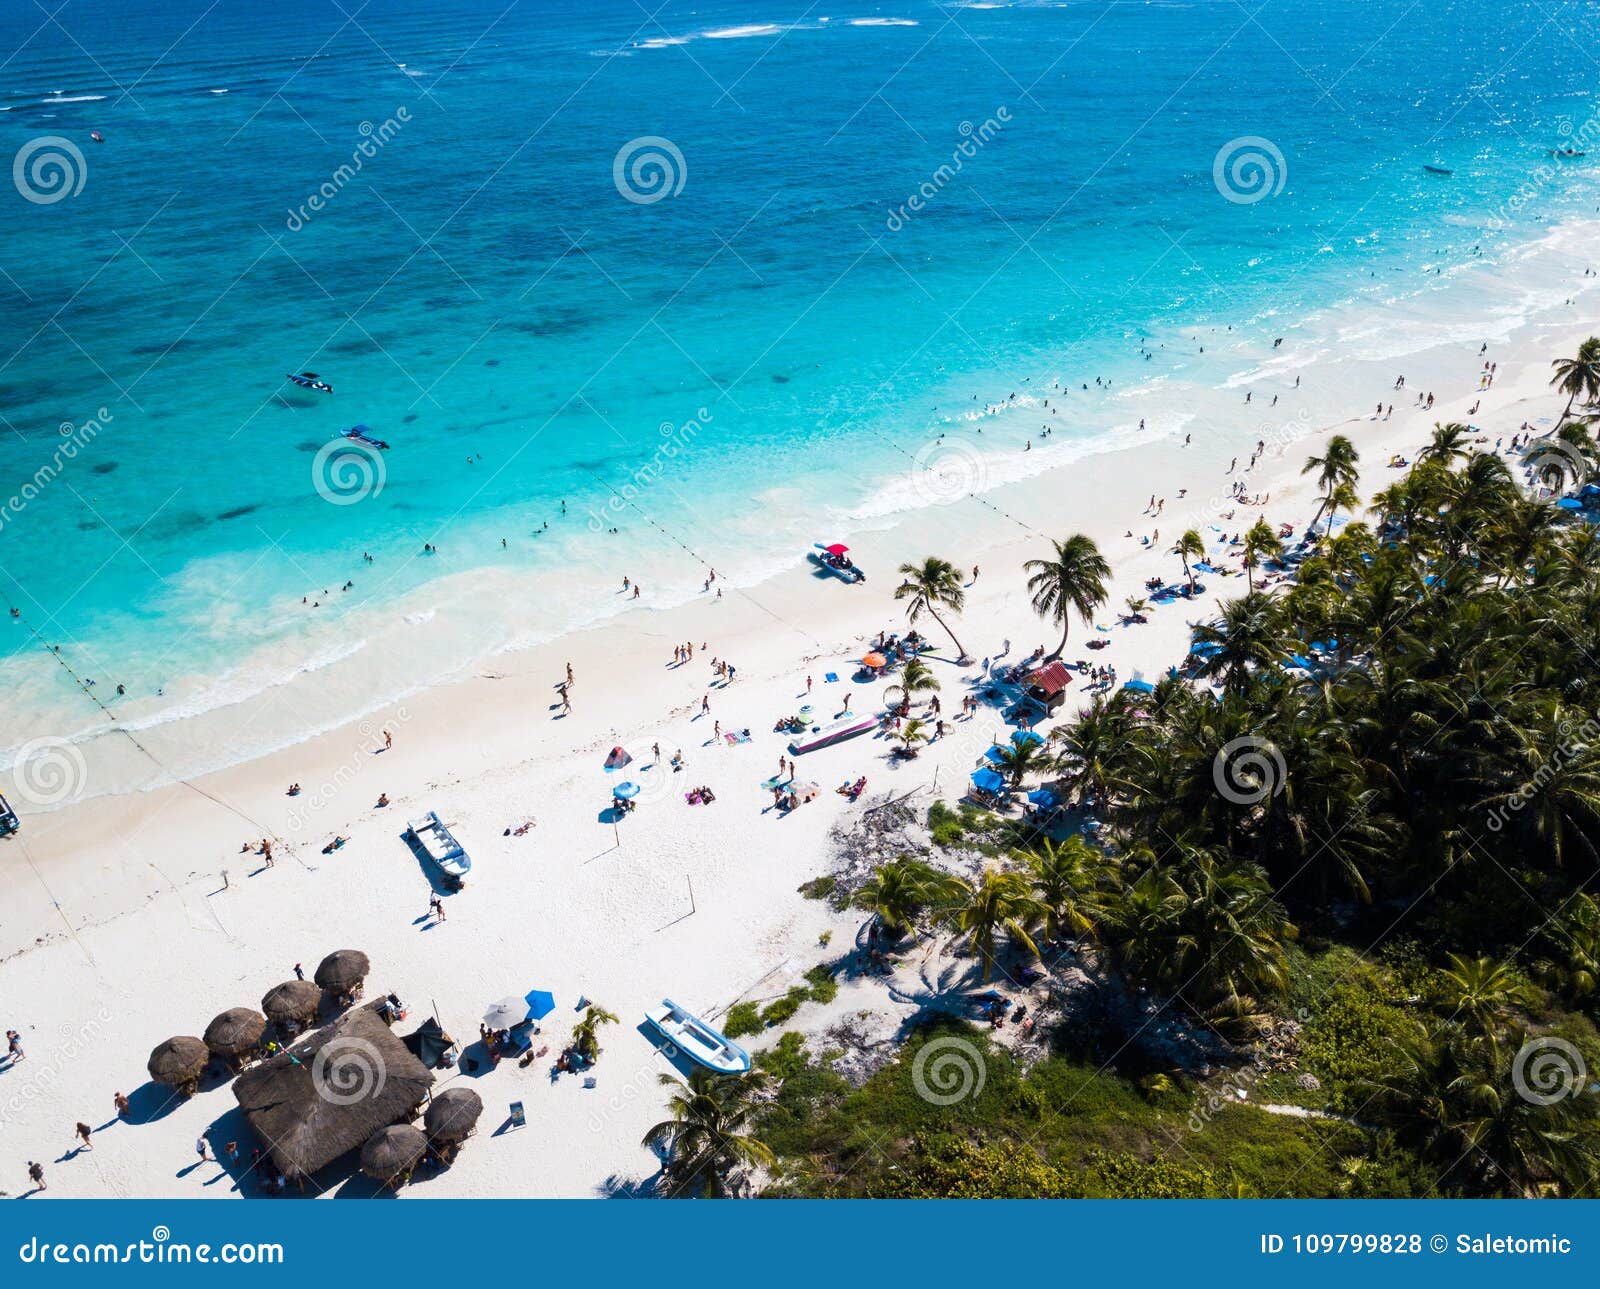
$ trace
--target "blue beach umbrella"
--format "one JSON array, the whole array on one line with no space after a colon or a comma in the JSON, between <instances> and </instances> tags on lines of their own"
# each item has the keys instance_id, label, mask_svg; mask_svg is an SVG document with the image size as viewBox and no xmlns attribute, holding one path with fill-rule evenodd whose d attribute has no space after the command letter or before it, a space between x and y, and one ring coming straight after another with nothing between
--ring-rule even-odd
<instances>
[{"instance_id":1,"label":"blue beach umbrella","mask_svg":"<svg viewBox=\"0 0 1600 1289\"><path fill-rule=\"evenodd\" d=\"M1569 511L1574 511L1583 509L1583 502L1577 498L1571 497L1562 497L1556 503L1557 507Z\"/></svg>"},{"instance_id":2,"label":"blue beach umbrella","mask_svg":"<svg viewBox=\"0 0 1600 1289\"><path fill-rule=\"evenodd\" d=\"M1134 679L1126 682L1122 688L1140 693L1153 693L1155 688L1153 684L1145 680L1139 679Z\"/></svg>"},{"instance_id":3,"label":"blue beach umbrella","mask_svg":"<svg viewBox=\"0 0 1600 1289\"><path fill-rule=\"evenodd\" d=\"M1030 803L1047 809L1054 807L1057 803L1058 799L1053 791L1047 788L1039 788L1029 793L1027 799Z\"/></svg>"},{"instance_id":4,"label":"blue beach umbrella","mask_svg":"<svg viewBox=\"0 0 1600 1289\"><path fill-rule=\"evenodd\" d=\"M527 1004L527 1019L540 1020L554 1010L555 1004L553 994L547 991L535 989L528 992L524 997Z\"/></svg>"},{"instance_id":5,"label":"blue beach umbrella","mask_svg":"<svg viewBox=\"0 0 1600 1289\"><path fill-rule=\"evenodd\" d=\"M639 785L631 781L625 781L617 785L613 790L613 796L623 799L630 799L637 796L640 791Z\"/></svg>"},{"instance_id":6,"label":"blue beach umbrella","mask_svg":"<svg viewBox=\"0 0 1600 1289\"><path fill-rule=\"evenodd\" d=\"M984 792L999 793L1004 787L1004 780L1001 775L990 769L985 769L974 771L970 777L975 787Z\"/></svg>"},{"instance_id":7,"label":"blue beach umbrella","mask_svg":"<svg viewBox=\"0 0 1600 1289\"><path fill-rule=\"evenodd\" d=\"M1011 735L1011 740L1014 745L1019 748L1033 744L1041 744L1045 742L1044 737L1035 731L1017 731Z\"/></svg>"}]
</instances>

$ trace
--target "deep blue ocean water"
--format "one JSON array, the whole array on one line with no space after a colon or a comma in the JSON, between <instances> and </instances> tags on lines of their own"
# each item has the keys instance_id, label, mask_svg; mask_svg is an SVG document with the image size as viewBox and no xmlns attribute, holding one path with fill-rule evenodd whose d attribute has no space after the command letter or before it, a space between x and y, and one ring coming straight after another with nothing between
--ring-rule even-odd
<instances>
[{"instance_id":1,"label":"deep blue ocean water","mask_svg":"<svg viewBox=\"0 0 1600 1289\"><path fill-rule=\"evenodd\" d=\"M0 508L53 460L60 471L0 522L0 593L22 616L0 645L12 719L0 733L0 760L26 738L93 726L95 708L58 659L158 721L173 693L201 706L233 700L331 657L398 596L484 565L551 575L524 603L486 602L473 647L547 636L593 615L593 587L616 576L616 524L660 596L699 589L700 560L750 576L918 497L894 485L929 438L1031 380L1227 380L1177 339L1204 324L1274 335L1312 310L1401 283L1594 205L1585 166L1540 182L1537 202L1506 206L1553 144L1592 117L1594 14L1523 3L1298 0L950 5L910 0L877 3L379 0L360 6L326 0L71 0L53 17L30 3L0 9L0 158L64 138L71 195L49 202L0 186ZM326 443L358 422L386 441L380 493L332 505L316 486ZM643 137L666 159L670 196L628 201L614 173L619 151ZM1226 200L1213 170L1220 148L1249 137L1266 163L1263 200ZM1060 433L1090 445L1127 417L1083 399ZM62 427L98 419L80 454L61 464ZM282 375L310 369L335 386L332 395L296 389ZM300 600L332 591L311 641Z\"/></svg>"}]
</instances>

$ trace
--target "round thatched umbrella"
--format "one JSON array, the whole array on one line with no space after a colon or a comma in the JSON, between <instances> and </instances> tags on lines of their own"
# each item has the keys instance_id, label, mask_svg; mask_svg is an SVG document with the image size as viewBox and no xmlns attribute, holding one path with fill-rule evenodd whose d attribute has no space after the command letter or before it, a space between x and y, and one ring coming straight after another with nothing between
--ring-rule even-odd
<instances>
[{"instance_id":1,"label":"round thatched umbrella","mask_svg":"<svg viewBox=\"0 0 1600 1289\"><path fill-rule=\"evenodd\" d=\"M381 1183L392 1184L395 1179L415 1166L427 1150L427 1140L421 1131L409 1124L397 1124L380 1130L372 1135L363 1146L360 1158L362 1172Z\"/></svg>"},{"instance_id":2,"label":"round thatched umbrella","mask_svg":"<svg viewBox=\"0 0 1600 1289\"><path fill-rule=\"evenodd\" d=\"M204 1035L204 1043L211 1053L226 1060L236 1060L248 1055L258 1049L267 1024L266 1018L260 1013L248 1008L232 1008L218 1015L208 1026Z\"/></svg>"},{"instance_id":3,"label":"round thatched umbrella","mask_svg":"<svg viewBox=\"0 0 1600 1289\"><path fill-rule=\"evenodd\" d=\"M366 954L358 950L346 949L332 952L322 960L314 975L315 983L324 990L336 995L348 995L361 986L370 970L370 962Z\"/></svg>"},{"instance_id":4,"label":"round thatched umbrella","mask_svg":"<svg viewBox=\"0 0 1600 1289\"><path fill-rule=\"evenodd\" d=\"M189 1036L180 1036L167 1039L152 1051L147 1063L147 1069L154 1082L176 1089L184 1096L193 1095L210 1059L210 1052L202 1040Z\"/></svg>"},{"instance_id":5,"label":"round thatched umbrella","mask_svg":"<svg viewBox=\"0 0 1600 1289\"><path fill-rule=\"evenodd\" d=\"M450 1088L434 1097L424 1116L424 1124L427 1136L435 1145L450 1147L458 1145L471 1135L483 1110L483 1103L479 1095L470 1088Z\"/></svg>"},{"instance_id":6,"label":"round thatched umbrella","mask_svg":"<svg viewBox=\"0 0 1600 1289\"><path fill-rule=\"evenodd\" d=\"M287 1025L307 1023L315 1019L320 1006L321 992L311 981L291 980L274 987L262 998L262 1010L268 1019L276 1023Z\"/></svg>"}]
</instances>

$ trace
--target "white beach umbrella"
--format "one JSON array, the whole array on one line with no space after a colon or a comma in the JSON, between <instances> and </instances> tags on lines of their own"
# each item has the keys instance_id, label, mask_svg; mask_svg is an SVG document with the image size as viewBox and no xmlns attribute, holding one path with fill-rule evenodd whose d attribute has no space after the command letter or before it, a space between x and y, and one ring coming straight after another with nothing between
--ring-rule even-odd
<instances>
[{"instance_id":1,"label":"white beach umbrella","mask_svg":"<svg viewBox=\"0 0 1600 1289\"><path fill-rule=\"evenodd\" d=\"M483 1023L493 1030L510 1029L527 1018L530 1006L523 996L514 996L497 1001L488 1008L483 1018Z\"/></svg>"}]
</instances>

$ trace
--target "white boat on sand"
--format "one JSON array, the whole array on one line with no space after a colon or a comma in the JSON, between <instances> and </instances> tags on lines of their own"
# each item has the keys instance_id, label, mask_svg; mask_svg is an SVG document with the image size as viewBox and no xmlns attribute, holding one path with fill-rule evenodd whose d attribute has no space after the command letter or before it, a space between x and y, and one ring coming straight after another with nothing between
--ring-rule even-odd
<instances>
[{"instance_id":1,"label":"white boat on sand","mask_svg":"<svg viewBox=\"0 0 1600 1289\"><path fill-rule=\"evenodd\" d=\"M439 870L456 883L462 882L471 868L471 859L434 810L409 822L408 830L414 840Z\"/></svg>"},{"instance_id":2,"label":"white boat on sand","mask_svg":"<svg viewBox=\"0 0 1600 1289\"><path fill-rule=\"evenodd\" d=\"M705 1067L723 1074L744 1074L751 1068L751 1058L746 1051L708 1024L667 998L660 1005L647 1010L646 1019L668 1042Z\"/></svg>"}]
</instances>

